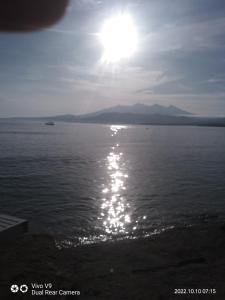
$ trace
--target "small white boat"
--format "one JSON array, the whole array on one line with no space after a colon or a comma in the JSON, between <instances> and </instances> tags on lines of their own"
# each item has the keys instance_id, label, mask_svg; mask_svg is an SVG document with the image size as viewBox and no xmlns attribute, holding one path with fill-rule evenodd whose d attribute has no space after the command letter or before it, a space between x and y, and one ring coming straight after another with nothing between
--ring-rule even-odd
<instances>
[{"instance_id":1,"label":"small white boat","mask_svg":"<svg viewBox=\"0 0 225 300\"><path fill-rule=\"evenodd\" d=\"M46 122L45 125L51 125L52 126L56 124L52 121L48 121L50 122Z\"/></svg>"}]
</instances>

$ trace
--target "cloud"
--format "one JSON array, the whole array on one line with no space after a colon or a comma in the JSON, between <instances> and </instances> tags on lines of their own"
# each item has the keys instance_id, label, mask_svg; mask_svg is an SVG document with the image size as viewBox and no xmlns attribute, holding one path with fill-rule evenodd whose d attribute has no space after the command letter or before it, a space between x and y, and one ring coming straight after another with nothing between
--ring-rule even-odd
<instances>
[{"instance_id":1,"label":"cloud","mask_svg":"<svg viewBox=\"0 0 225 300\"><path fill-rule=\"evenodd\" d=\"M217 101L218 106L224 101L225 57L225 2L221 0L175 0L171 1L159 0L142 0L122 1L73 0L66 16L60 23L47 30L38 33L15 35L2 34L0 41L0 61L1 65L0 76L0 88L4 102L5 112L13 111L12 104L8 99L18 99L21 105L21 111L26 108L27 113L36 111L40 113L59 113L69 111L77 113L117 104L141 102L150 103L155 102L160 103L167 102L175 105L192 103L193 107L183 107L194 112L196 106L200 110L199 103L207 103L207 107L211 107L208 101ZM133 16L137 24L140 37L139 49L135 56L118 66L106 66L99 63L103 51L96 35L105 19L120 9L128 10ZM202 106L202 111L207 109Z\"/></svg>"},{"instance_id":2,"label":"cloud","mask_svg":"<svg viewBox=\"0 0 225 300\"><path fill-rule=\"evenodd\" d=\"M0 103L2 103L6 101L6 99L2 97L0 97Z\"/></svg>"}]
</instances>

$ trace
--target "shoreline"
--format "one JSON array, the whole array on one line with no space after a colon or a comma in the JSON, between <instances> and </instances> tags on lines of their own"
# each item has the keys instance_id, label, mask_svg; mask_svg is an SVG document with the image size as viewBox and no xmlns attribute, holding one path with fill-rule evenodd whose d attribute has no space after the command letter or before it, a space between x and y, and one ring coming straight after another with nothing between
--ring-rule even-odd
<instances>
[{"instance_id":1,"label":"shoreline","mask_svg":"<svg viewBox=\"0 0 225 300\"><path fill-rule=\"evenodd\" d=\"M54 237L48 235L34 234L26 234L16 241L12 241L0 247L0 293L5 300L10 299L12 295L9 290L10 284L14 282L28 284L50 282L58 289L73 290L80 290L81 294L78 299L116 299L120 300L131 299L141 299L166 300L175 299L182 296L182 299L200 299L225 299L225 224L205 224L189 227L172 229L150 237L130 240L113 241L68 248L57 249ZM193 295L181 294L174 294L176 289L182 290L193 289L216 289L216 294ZM72 296L55 296L50 299L73 299ZM18 295L16 299L25 299L23 295ZM49 299L46 295L40 299Z\"/></svg>"}]
</instances>

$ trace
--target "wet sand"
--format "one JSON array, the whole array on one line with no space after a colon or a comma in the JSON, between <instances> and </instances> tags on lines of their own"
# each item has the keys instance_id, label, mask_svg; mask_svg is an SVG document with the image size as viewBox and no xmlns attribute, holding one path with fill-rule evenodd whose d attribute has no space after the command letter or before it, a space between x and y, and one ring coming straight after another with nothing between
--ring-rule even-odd
<instances>
[{"instance_id":1,"label":"wet sand","mask_svg":"<svg viewBox=\"0 0 225 300\"><path fill-rule=\"evenodd\" d=\"M5 300L11 299L102 299L106 300L111 299L151 300L190 299L208 299L225 300L225 226L220 224L205 225L171 230L145 239L131 240L126 240L115 242L108 242L65 249L56 249L54 238L46 235L36 235L28 234L15 241L0 246L0 298ZM14 295L9 291L9 286L14 283L20 284L25 283L30 287L30 283L52 283L54 289L75 290L80 290L81 296L45 296L33 297L29 294L18 293ZM184 289L178 292L187 292L191 289L208 289L208 293L213 292L209 289L216 289L216 294L202 294L174 294L175 289Z\"/></svg>"}]
</instances>

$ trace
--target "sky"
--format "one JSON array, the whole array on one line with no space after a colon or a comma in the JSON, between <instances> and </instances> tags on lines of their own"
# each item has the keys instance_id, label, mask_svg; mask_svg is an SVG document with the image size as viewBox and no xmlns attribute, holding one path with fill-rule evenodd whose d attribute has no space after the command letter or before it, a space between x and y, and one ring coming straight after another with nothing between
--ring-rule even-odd
<instances>
[{"instance_id":1,"label":"sky","mask_svg":"<svg viewBox=\"0 0 225 300\"><path fill-rule=\"evenodd\" d=\"M0 33L0 117L27 116L45 116L63 114L82 114L117 105L131 105L136 103L170 105L174 105L199 115L208 116L225 116L225 0L138 0L124 1L72 0L64 18L57 24L40 32L24 33ZM138 34L138 40L136 52L128 58L112 64L102 63L103 48L98 35L105 21L120 12L125 12L132 17Z\"/></svg>"}]
</instances>

